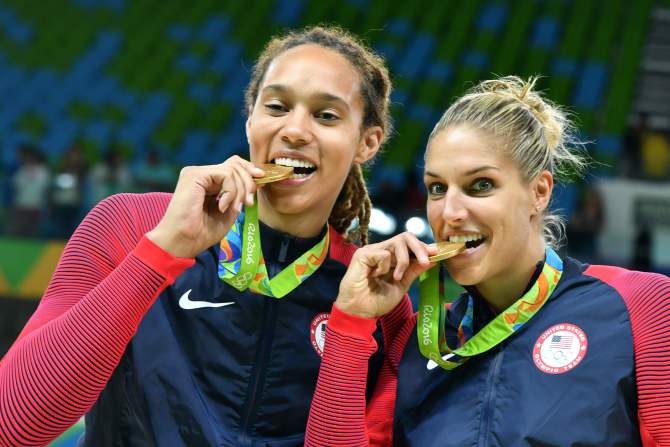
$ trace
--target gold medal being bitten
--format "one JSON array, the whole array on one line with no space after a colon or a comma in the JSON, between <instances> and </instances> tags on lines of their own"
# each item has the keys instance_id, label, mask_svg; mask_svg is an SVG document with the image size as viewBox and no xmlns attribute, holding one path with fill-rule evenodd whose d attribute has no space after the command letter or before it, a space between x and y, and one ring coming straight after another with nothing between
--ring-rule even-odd
<instances>
[{"instance_id":1,"label":"gold medal being bitten","mask_svg":"<svg viewBox=\"0 0 670 447\"><path fill-rule=\"evenodd\" d=\"M429 257L430 262L436 262L451 258L463 252L466 248L464 243L436 242L438 243L432 244L437 247L438 253Z\"/></svg>"},{"instance_id":2,"label":"gold medal being bitten","mask_svg":"<svg viewBox=\"0 0 670 447\"><path fill-rule=\"evenodd\" d=\"M265 176L260 178L254 178L255 184L265 184L283 180L290 177L293 173L293 168L291 167L269 163L268 163L257 166L265 172Z\"/></svg>"}]
</instances>

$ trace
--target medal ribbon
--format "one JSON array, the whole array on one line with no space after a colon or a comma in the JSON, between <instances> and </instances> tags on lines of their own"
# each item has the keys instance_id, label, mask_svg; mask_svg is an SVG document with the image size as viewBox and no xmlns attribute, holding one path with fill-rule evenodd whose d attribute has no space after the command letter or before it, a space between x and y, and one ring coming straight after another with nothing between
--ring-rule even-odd
<instances>
[{"instance_id":1,"label":"medal ribbon","mask_svg":"<svg viewBox=\"0 0 670 447\"><path fill-rule=\"evenodd\" d=\"M444 272L441 264L423 273L420 279L420 298L417 331L420 353L446 370L451 370L465 362L468 358L487 351L503 341L517 331L538 312L553 292L562 275L563 263L554 250L548 247L545 253L545 261L542 271L530 290L504 311L498 315L477 333L473 335L473 297L468 295L467 309L458 327L458 346L452 350L447 344L445 334L446 303L448 303L444 291Z\"/></svg>"},{"instance_id":2,"label":"medal ribbon","mask_svg":"<svg viewBox=\"0 0 670 447\"><path fill-rule=\"evenodd\" d=\"M275 298L282 298L297 287L319 268L327 256L329 245L329 233L328 228L322 240L315 245L270 280L262 254L259 230L257 205L256 200L253 205L245 208L220 244L218 275L224 281L240 291L248 289L255 293Z\"/></svg>"}]
</instances>

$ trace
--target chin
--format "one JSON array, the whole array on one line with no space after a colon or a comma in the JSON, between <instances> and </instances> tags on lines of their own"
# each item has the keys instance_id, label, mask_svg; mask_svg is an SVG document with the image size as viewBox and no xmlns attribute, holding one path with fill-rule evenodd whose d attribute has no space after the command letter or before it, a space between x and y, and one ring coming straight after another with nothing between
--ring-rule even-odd
<instances>
[{"instance_id":1,"label":"chin","mask_svg":"<svg viewBox=\"0 0 670 447\"><path fill-rule=\"evenodd\" d=\"M451 279L461 286L475 286L481 282L481 274L478 272L470 270L472 269L460 270L456 270L452 268L446 267Z\"/></svg>"},{"instance_id":2,"label":"chin","mask_svg":"<svg viewBox=\"0 0 670 447\"><path fill-rule=\"evenodd\" d=\"M278 212L282 214L299 214L304 212L310 208L310 204L302 197L293 193L289 194L273 193L268 191L264 191L265 200Z\"/></svg>"}]
</instances>

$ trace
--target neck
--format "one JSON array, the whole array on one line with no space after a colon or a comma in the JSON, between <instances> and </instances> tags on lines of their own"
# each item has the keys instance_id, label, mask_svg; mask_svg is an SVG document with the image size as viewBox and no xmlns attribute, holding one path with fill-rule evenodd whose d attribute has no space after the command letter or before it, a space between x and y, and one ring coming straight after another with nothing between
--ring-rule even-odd
<instances>
[{"instance_id":1,"label":"neck","mask_svg":"<svg viewBox=\"0 0 670 447\"><path fill-rule=\"evenodd\" d=\"M311 208L307 213L287 214L280 212L268 202L264 195L258 194L258 207L259 219L266 225L274 229L297 237L306 238L313 237L319 235L327 222L330 212L330 207L326 211L315 208Z\"/></svg>"},{"instance_id":2,"label":"neck","mask_svg":"<svg viewBox=\"0 0 670 447\"><path fill-rule=\"evenodd\" d=\"M497 314L501 313L515 302L522 296L534 274L536 269L537 263L544 260L545 254L545 243L542 241L526 253L523 257L523 261L518 263L513 269L513 271L506 271L498 277L476 285L477 290Z\"/></svg>"}]
</instances>

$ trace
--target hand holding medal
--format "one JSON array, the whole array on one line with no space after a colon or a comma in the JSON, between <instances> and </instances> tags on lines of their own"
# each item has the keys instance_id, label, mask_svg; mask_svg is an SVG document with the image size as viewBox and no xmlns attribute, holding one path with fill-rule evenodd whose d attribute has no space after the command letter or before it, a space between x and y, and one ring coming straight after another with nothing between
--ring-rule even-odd
<instances>
[{"instance_id":1,"label":"hand holding medal","mask_svg":"<svg viewBox=\"0 0 670 447\"><path fill-rule=\"evenodd\" d=\"M159 246L176 257L193 258L199 253L217 243L227 234L245 205L250 206L254 204L254 196L261 184L282 179L289 175L286 171L292 169L273 165L261 169L249 161L234 155L221 164L202 166L193 166L182 169L171 201L162 219L154 229L147 233L147 237Z\"/></svg>"},{"instance_id":2,"label":"hand holding medal","mask_svg":"<svg viewBox=\"0 0 670 447\"><path fill-rule=\"evenodd\" d=\"M341 311L367 318L379 317L391 311L405 295L411 284L420 274L436 264L434 263L460 253L464 248L464 244L442 243L427 245L410 233L403 233L386 241L366 246L357 250L342 281L336 304Z\"/></svg>"}]
</instances>

